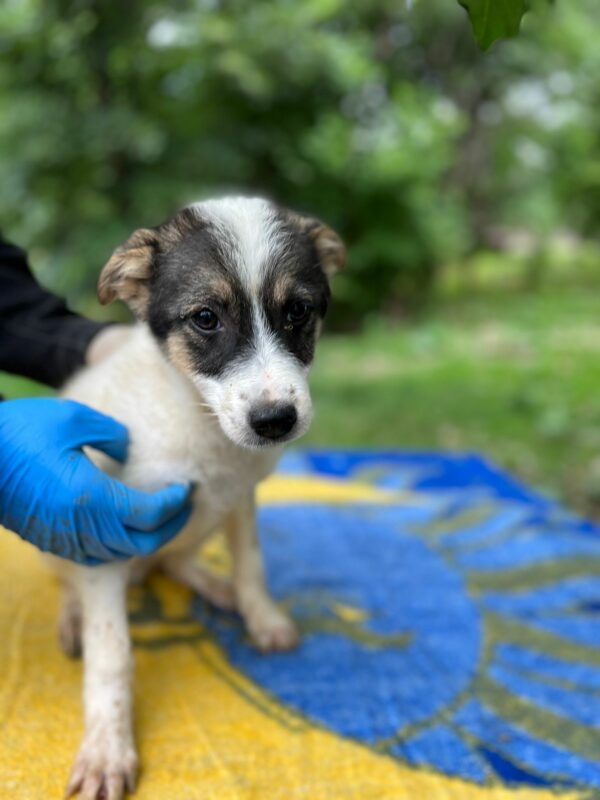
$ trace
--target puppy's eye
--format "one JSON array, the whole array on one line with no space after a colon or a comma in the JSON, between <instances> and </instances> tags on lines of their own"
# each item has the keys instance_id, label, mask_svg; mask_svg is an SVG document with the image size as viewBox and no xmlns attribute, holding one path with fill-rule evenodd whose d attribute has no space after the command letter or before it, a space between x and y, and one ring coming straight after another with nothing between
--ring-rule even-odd
<instances>
[{"instance_id":1,"label":"puppy's eye","mask_svg":"<svg viewBox=\"0 0 600 800\"><path fill-rule=\"evenodd\" d=\"M213 311L208 308L204 308L192 315L191 320L195 327L204 332L212 332L218 330L221 326L219 318Z\"/></svg>"},{"instance_id":2,"label":"puppy's eye","mask_svg":"<svg viewBox=\"0 0 600 800\"><path fill-rule=\"evenodd\" d=\"M289 303L286 309L285 319L287 324L286 327L295 327L300 325L306 321L312 310L312 307L304 301L297 300Z\"/></svg>"}]
</instances>

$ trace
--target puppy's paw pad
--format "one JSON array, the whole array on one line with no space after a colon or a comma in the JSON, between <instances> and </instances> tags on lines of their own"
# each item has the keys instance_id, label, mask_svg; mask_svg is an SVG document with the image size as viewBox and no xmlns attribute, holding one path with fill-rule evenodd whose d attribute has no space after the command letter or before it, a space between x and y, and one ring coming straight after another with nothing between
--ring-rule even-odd
<instances>
[{"instance_id":1,"label":"puppy's paw pad","mask_svg":"<svg viewBox=\"0 0 600 800\"><path fill-rule=\"evenodd\" d=\"M298 630L292 620L283 615L278 615L260 619L249 626L250 635L257 648L263 652L270 652L285 651L293 649L298 646L300 638Z\"/></svg>"},{"instance_id":2,"label":"puppy's paw pad","mask_svg":"<svg viewBox=\"0 0 600 800\"><path fill-rule=\"evenodd\" d=\"M111 747L109 752L97 747L89 747L84 744L78 755L69 780L65 794L66 799L78 793L80 800L123 800L126 791L135 792L138 765L137 755L131 746Z\"/></svg>"}]
</instances>

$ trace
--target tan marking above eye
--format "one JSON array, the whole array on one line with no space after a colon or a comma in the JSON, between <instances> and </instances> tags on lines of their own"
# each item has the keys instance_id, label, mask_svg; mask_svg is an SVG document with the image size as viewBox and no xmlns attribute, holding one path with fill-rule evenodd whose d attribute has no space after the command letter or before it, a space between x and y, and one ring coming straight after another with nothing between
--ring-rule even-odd
<instances>
[{"instance_id":1,"label":"tan marking above eye","mask_svg":"<svg viewBox=\"0 0 600 800\"><path fill-rule=\"evenodd\" d=\"M211 279L207 287L212 294L228 302L232 301L234 297L234 290L230 282L223 278L218 279Z\"/></svg>"},{"instance_id":2,"label":"tan marking above eye","mask_svg":"<svg viewBox=\"0 0 600 800\"><path fill-rule=\"evenodd\" d=\"M304 302L310 305L314 305L315 299L312 293L306 289L293 278L284 275L277 278L273 287L273 300L280 310L284 311L286 307L292 302L297 301Z\"/></svg>"},{"instance_id":3,"label":"tan marking above eye","mask_svg":"<svg viewBox=\"0 0 600 800\"><path fill-rule=\"evenodd\" d=\"M283 306L289 301L290 294L296 283L290 277L284 274L276 278L273 287L273 299L276 304Z\"/></svg>"},{"instance_id":4,"label":"tan marking above eye","mask_svg":"<svg viewBox=\"0 0 600 800\"><path fill-rule=\"evenodd\" d=\"M186 302L185 298L183 304L178 316L183 319L201 311L204 308L217 309L221 308L226 310L233 304L235 297L233 289L228 282L224 281L215 282L210 280L201 292L196 292L190 293L190 297Z\"/></svg>"}]
</instances>

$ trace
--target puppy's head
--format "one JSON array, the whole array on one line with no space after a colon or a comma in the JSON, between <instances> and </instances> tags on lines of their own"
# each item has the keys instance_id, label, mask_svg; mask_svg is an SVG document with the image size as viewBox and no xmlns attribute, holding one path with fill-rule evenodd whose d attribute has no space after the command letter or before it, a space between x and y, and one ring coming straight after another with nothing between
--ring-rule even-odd
<instances>
[{"instance_id":1,"label":"puppy's head","mask_svg":"<svg viewBox=\"0 0 600 800\"><path fill-rule=\"evenodd\" d=\"M98 286L99 301L107 303L118 297L125 301L139 319L145 320L170 361L190 378L218 418L222 429L234 443L251 448L286 442L306 432L313 415L307 377L320 327L330 299L329 278L345 264L345 249L339 237L323 223L277 207L262 199L227 198L199 203L184 209L168 222L156 228L137 230L113 255L101 273Z\"/></svg>"}]
</instances>

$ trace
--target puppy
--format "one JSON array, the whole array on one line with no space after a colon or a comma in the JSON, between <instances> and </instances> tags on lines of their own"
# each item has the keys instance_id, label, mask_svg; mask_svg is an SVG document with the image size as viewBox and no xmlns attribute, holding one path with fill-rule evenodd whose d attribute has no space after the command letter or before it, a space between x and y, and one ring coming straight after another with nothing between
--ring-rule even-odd
<instances>
[{"instance_id":1,"label":"puppy","mask_svg":"<svg viewBox=\"0 0 600 800\"><path fill-rule=\"evenodd\" d=\"M345 264L345 249L339 237L323 223L277 207L265 200L234 197L190 205L158 228L138 230L116 250L101 272L97 291L102 304L120 298L128 304L138 321L125 342L105 360L80 372L65 388L64 395L111 415L128 426L131 440L128 462L123 466L96 452L89 453L100 466L130 485L150 491L176 481L197 483L193 513L184 531L157 553L147 558L89 568L50 557L65 586L59 633L62 646L72 657L82 651L85 663L84 697L86 730L67 788L67 796L80 792L85 799L118 800L136 785L137 757L133 738L130 680L132 666L126 608L126 584L157 568L222 608L238 610L253 641L263 652L293 648L299 639L294 623L273 601L266 586L256 530L254 493L256 485L273 469L283 444L306 432L313 412L306 378L330 295L329 278ZM233 563L231 581L210 574L195 561L199 546L217 527L224 528Z\"/></svg>"}]
</instances>

